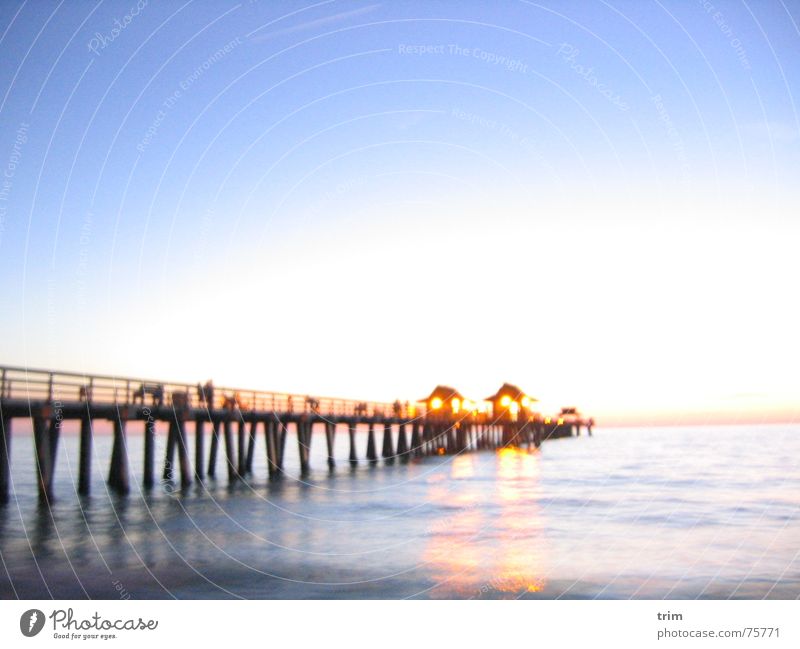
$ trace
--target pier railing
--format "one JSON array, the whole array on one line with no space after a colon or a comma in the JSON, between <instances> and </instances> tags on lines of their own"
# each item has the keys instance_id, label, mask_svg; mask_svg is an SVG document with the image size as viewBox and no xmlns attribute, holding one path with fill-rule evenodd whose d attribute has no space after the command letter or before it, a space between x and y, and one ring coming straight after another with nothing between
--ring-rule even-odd
<instances>
[{"instance_id":1,"label":"pier railing","mask_svg":"<svg viewBox=\"0 0 800 649\"><path fill-rule=\"evenodd\" d=\"M359 424L367 428L366 460L373 464L382 458L386 464L434 455L457 454L470 450L519 446L538 447L543 439L579 435L582 426L591 434L592 420L583 421L575 408L564 408L554 422L528 409L524 413L509 405L498 413L465 408L460 398L452 397L448 405L440 398L431 397L429 411L408 402L370 402L214 386L209 380L205 385L134 378L0 366L0 503L8 502L11 471L11 436L13 419L26 419L31 422L36 460L35 467L41 501L50 503L62 422L69 419L80 426L80 445L78 493L88 495L91 482L93 421L99 419L113 422L113 445L109 462L108 487L123 495L130 491L127 432L129 422L143 422L144 453L142 486L147 490L156 484L155 462L157 423L168 429L163 481L171 481L178 466L182 487L215 476L218 454L223 443L229 483L251 475L257 439L263 439L270 479L283 475L289 428L295 432L302 476L309 472L313 427L324 427L328 468L334 470L336 426L346 425L350 446L348 460L352 467L357 464L356 433ZM189 455L187 425L195 434L193 468ZM377 437L382 432L383 441L379 451ZM211 443L208 455L204 451L207 439Z\"/></svg>"},{"instance_id":2,"label":"pier railing","mask_svg":"<svg viewBox=\"0 0 800 649\"><path fill-rule=\"evenodd\" d=\"M318 396L251 390L204 384L193 384L127 377L41 370L9 366L0 368L0 398L27 400L33 402L67 402L84 401L92 404L123 405L140 404L155 406L205 407L212 409L228 407L246 411L253 410L286 413L311 413L334 416L390 417L395 416L405 418L424 415L424 406L407 402L370 402Z\"/></svg>"}]
</instances>

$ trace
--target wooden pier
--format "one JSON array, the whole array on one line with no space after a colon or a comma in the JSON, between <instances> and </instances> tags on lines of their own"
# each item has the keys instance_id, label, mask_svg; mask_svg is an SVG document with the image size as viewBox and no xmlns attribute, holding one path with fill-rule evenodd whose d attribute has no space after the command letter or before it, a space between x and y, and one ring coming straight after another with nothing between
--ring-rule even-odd
<instances>
[{"instance_id":1,"label":"wooden pier","mask_svg":"<svg viewBox=\"0 0 800 649\"><path fill-rule=\"evenodd\" d=\"M147 380L0 366L0 503L9 501L13 420L30 420L35 450L35 467L40 499L47 504L53 497L53 479L62 424L66 421L79 422L80 437L77 491L86 496L90 494L94 421L108 420L113 426L113 441L107 480L110 489L124 495L131 490L127 438L134 424L144 435L144 462L140 485L146 490L157 484L155 446L157 422L167 423L166 454L160 481L180 480L182 488L216 477L222 444L222 470L230 482L245 480L253 473L254 453L264 451L270 479L281 477L290 434L296 441L302 475L310 471L310 450L315 431L324 431L329 470L335 468L334 445L336 432L344 428L349 436L349 465L357 465L356 433L358 425L367 425L366 461L373 464L401 462L432 455L443 455L510 446L539 446L543 440L580 434L582 428L591 434L592 419L584 420L575 409L565 409L556 417L546 417L534 411L532 400L508 384L480 406L462 398L454 389L439 385L429 397L419 402L380 403L216 387L210 383L194 385ZM194 434L194 459L190 457L187 438ZM376 435L382 437L379 451Z\"/></svg>"}]
</instances>

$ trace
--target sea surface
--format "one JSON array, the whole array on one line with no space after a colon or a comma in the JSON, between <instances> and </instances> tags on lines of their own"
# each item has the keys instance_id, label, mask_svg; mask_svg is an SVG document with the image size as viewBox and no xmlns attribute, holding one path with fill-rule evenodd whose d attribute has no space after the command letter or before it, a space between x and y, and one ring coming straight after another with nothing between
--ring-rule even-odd
<instances>
[{"instance_id":1,"label":"sea surface","mask_svg":"<svg viewBox=\"0 0 800 649\"><path fill-rule=\"evenodd\" d=\"M105 485L111 440L102 430L96 431L92 496L80 499L75 493L78 441L76 431L66 426L59 449L52 510L37 505L32 439L20 428L12 437L13 491L10 504L0 507L0 597L7 598L477 598L800 598L800 426L750 426L596 429L594 436L546 441L540 449L481 451L404 463L349 466L347 432L340 427L336 441L337 469L328 473L323 433L314 432L311 476L300 481L294 435L287 440L287 476L271 483L267 478L263 438L258 439L254 479L228 487L221 453L217 479L183 492L163 482L146 495L140 490L142 445L140 430L131 425L129 442L133 494L125 499L109 493ZM158 459L163 462L165 431L158 429ZM360 430L357 451L364 457L367 436Z\"/></svg>"}]
</instances>

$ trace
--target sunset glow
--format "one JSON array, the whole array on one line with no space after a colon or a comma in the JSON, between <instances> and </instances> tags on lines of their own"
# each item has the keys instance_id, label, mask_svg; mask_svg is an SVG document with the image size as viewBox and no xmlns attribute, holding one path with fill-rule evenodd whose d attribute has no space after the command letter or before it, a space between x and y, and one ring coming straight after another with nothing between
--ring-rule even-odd
<instances>
[{"instance_id":1,"label":"sunset glow","mask_svg":"<svg viewBox=\"0 0 800 649\"><path fill-rule=\"evenodd\" d=\"M754 26L748 55L759 62L749 77L701 10L678 2L669 12L686 30L646 15L635 29L614 11L600 21L617 47L593 31L560 36L565 8L538 11L535 21L520 4L509 21L554 35L539 42L502 29L488 2L465 24L456 5L370 6L368 18L345 12L339 26L322 27L294 59L294 32L243 37L263 7L252 4L221 17L213 37L149 43L137 54L139 39L167 18L150 6L113 45L114 55L64 55L59 73L29 84L13 86L3 111L13 156L12 187L3 194L2 283L6 303L0 322L7 364L197 382L208 380L249 388L403 402L430 384L446 383L477 399L503 381L517 382L539 399L542 413L575 402L603 423L793 421L798 415L800 314L787 287L800 273L796 242L800 237L797 146L800 126L787 92L800 81L798 60L771 52ZM767 13L760 18L775 34L789 34L791 24ZM68 27L53 22L48 39L68 42ZM745 8L730 6L727 18L751 25ZM479 42L483 59L452 46ZM614 88L608 99L590 79ZM176 56L165 67L160 47ZM581 11L605 16L603 5ZM195 72L223 44L223 53ZM176 18L162 30L182 30ZM108 99L96 94L108 82ZM698 57L684 64L687 49Z\"/></svg>"}]
</instances>

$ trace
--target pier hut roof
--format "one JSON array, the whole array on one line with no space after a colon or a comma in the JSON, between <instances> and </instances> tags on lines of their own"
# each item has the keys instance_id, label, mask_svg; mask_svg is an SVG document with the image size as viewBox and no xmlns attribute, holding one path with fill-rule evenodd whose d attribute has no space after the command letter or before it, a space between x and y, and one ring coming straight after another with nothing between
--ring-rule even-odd
<instances>
[{"instance_id":1,"label":"pier hut roof","mask_svg":"<svg viewBox=\"0 0 800 649\"><path fill-rule=\"evenodd\" d=\"M530 401L534 402L539 400L524 393L518 386L505 382L497 392L497 393L486 398L486 401L498 401L505 396L509 397L513 400L519 402L524 398L526 398Z\"/></svg>"},{"instance_id":2,"label":"pier hut roof","mask_svg":"<svg viewBox=\"0 0 800 649\"><path fill-rule=\"evenodd\" d=\"M443 401L447 401L455 397L462 401L464 400L463 396L454 388L447 386L440 385L435 387L429 396L419 400L419 402L429 402L436 398L440 399Z\"/></svg>"}]
</instances>

